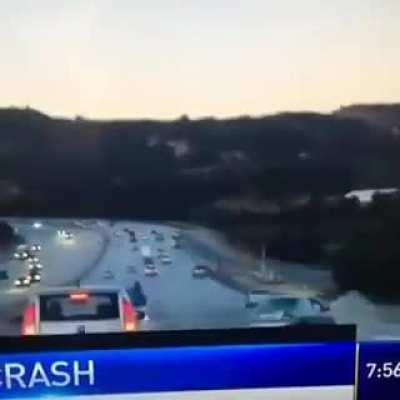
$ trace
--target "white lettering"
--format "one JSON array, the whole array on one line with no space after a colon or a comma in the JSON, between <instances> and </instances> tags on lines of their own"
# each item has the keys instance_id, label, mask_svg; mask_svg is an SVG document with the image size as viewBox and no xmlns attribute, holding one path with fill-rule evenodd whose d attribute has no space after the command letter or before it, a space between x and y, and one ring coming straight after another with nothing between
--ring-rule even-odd
<instances>
[{"instance_id":1,"label":"white lettering","mask_svg":"<svg viewBox=\"0 0 400 400\"><path fill-rule=\"evenodd\" d=\"M75 386L79 386L81 382L80 381L80 377L84 377L84 376L88 377L88 381L89 385L94 385L95 380L94 371L94 364L93 360L89 360L88 363L87 369L80 369L80 366L79 361L74 361L73 364L73 368L74 384Z\"/></svg>"},{"instance_id":2,"label":"white lettering","mask_svg":"<svg viewBox=\"0 0 400 400\"><path fill-rule=\"evenodd\" d=\"M40 362L38 362L34 365L28 386L30 389L38 384L43 384L47 387L51 387L50 382L43 367Z\"/></svg>"},{"instance_id":3,"label":"white lettering","mask_svg":"<svg viewBox=\"0 0 400 400\"><path fill-rule=\"evenodd\" d=\"M68 372L62 370L68 368L69 364L67 362L63 361L57 361L59 362L54 362L51 366L51 372L54 377L63 378L58 380L53 379L51 382L52 385L57 387L61 387L69 385L71 381L71 378Z\"/></svg>"},{"instance_id":4,"label":"white lettering","mask_svg":"<svg viewBox=\"0 0 400 400\"><path fill-rule=\"evenodd\" d=\"M15 381L20 388L26 388L26 385L23 380L23 376L25 375L25 368L23 365L16 363L9 363L4 365L5 384L7 389L11 389L13 386L13 381Z\"/></svg>"}]
</instances>

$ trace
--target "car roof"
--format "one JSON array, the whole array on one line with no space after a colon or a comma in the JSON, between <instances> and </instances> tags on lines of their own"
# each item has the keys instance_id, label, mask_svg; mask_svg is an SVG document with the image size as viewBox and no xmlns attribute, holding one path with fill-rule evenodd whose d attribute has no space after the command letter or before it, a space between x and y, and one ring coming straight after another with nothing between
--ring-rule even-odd
<instances>
[{"instance_id":1,"label":"car roof","mask_svg":"<svg viewBox=\"0 0 400 400\"><path fill-rule=\"evenodd\" d=\"M91 293L108 292L122 292L123 288L115 286L99 285L93 286L89 285L85 286L67 286L53 287L44 289L40 289L36 291L35 295L43 295L60 294L73 292L80 291L87 291Z\"/></svg>"},{"instance_id":2,"label":"car roof","mask_svg":"<svg viewBox=\"0 0 400 400\"><path fill-rule=\"evenodd\" d=\"M287 293L271 292L264 290L254 290L249 292L250 295L262 295L267 299L291 299L304 300L308 300L313 299L313 297L306 294L291 294Z\"/></svg>"}]
</instances>

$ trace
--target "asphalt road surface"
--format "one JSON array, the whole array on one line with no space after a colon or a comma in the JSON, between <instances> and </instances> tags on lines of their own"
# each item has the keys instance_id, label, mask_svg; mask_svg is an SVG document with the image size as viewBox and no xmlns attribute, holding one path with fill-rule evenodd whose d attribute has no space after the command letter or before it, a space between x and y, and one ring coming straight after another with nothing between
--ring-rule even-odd
<instances>
[{"instance_id":1,"label":"asphalt road surface","mask_svg":"<svg viewBox=\"0 0 400 400\"><path fill-rule=\"evenodd\" d=\"M29 288L14 288L13 281L27 272L27 266L25 262L10 259L0 261L1 269L8 271L10 280L0 282L0 335L18 335L20 328L20 317L29 295L40 287L75 285L79 282L81 286L88 285L109 285L129 288L137 281L141 282L148 299L147 312L150 320L142 322L142 329L180 329L242 326L248 324L248 316L244 307L244 295L225 286L209 278L198 279L192 278L192 269L194 265L206 261L197 250L192 252L187 246L183 237L181 249L173 249L171 235L175 228L167 225L121 222L112 226L106 221L69 221L59 220L45 221L40 229L33 228L33 221L9 220L26 239L29 244L39 243L42 247L40 259L43 266L41 283L33 285ZM140 250L144 245L150 248L160 274L155 277L146 277L144 273L143 257ZM172 258L172 265L162 265L156 256L158 248L163 248ZM136 232L138 239L136 251L124 228L128 228ZM66 229L74 234L73 240L61 239L56 232L60 229ZM164 241L156 242L150 233L154 228L164 236Z\"/></svg>"},{"instance_id":2,"label":"asphalt road surface","mask_svg":"<svg viewBox=\"0 0 400 400\"><path fill-rule=\"evenodd\" d=\"M192 269L195 264L203 264L207 260L198 252L189 247L184 237L181 239L182 248L173 250L171 236L175 228L165 225L122 223L117 224L112 227L106 226L101 227L105 235L111 238L105 255L95 267L91 269L82 281L82 285L91 284L111 284L130 288L136 280L141 283L148 299L147 313L150 319L142 324L142 329L175 329L208 328L242 326L248 323L248 318L244 305L245 299L243 294L224 286L209 278L197 279L192 277ZM146 277L144 273L143 257L139 249L144 246L150 248L160 276L152 277ZM160 247L172 258L172 265L162 265L156 256ZM136 245L129 240L129 235L123 230L126 228L134 230L138 238L137 250L132 250ZM151 234L153 228L163 235L164 241L155 241ZM106 274L109 269L113 273L113 278L109 279Z\"/></svg>"},{"instance_id":3,"label":"asphalt road surface","mask_svg":"<svg viewBox=\"0 0 400 400\"><path fill-rule=\"evenodd\" d=\"M131 288L137 280L141 283L148 300L147 308L148 320L142 322L141 329L147 330L246 327L255 323L254 314L245 308L245 296L242 292L209 277L197 279L192 276L193 265L202 264L234 267L231 271L241 271L254 261L231 247L219 237L203 229L182 229L182 247L176 250L172 246L172 234L178 229L172 224L152 224L137 222L120 222L113 224L107 221L45 220L39 230L33 227L34 220L22 219L7 219L30 244L41 244L40 260L43 265L42 282L25 289L14 287L13 281L27 272L26 262L12 260L8 254L0 257L0 270L8 271L9 279L0 281L0 335L19 335L21 315L29 295L40 287L80 285L106 285ZM358 334L360 339L400 339L400 305L382 306L371 303L357 293L350 293L335 299L331 304L332 314L337 323L355 323L359 326ZM333 282L329 272L270 259L270 266L284 272L288 283L285 287L289 293L296 287L303 291L331 291ZM150 248L160 275L153 277L145 277L142 250L143 246ZM172 265L162 265L156 256L160 247L172 258ZM60 238L57 231L63 228L73 233L73 240ZM138 242L133 244L125 228L135 231ZM164 240L156 241L150 232L154 230L162 234Z\"/></svg>"}]
</instances>

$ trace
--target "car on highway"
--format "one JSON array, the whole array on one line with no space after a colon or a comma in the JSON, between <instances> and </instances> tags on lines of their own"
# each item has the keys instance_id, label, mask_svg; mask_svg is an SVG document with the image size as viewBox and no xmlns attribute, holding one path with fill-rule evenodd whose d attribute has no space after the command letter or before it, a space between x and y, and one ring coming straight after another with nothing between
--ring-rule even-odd
<instances>
[{"instance_id":1,"label":"car on highway","mask_svg":"<svg viewBox=\"0 0 400 400\"><path fill-rule=\"evenodd\" d=\"M269 291L260 289L258 290L252 290L248 291L246 295L245 306L247 308L252 308L256 307L259 303L269 298L271 294Z\"/></svg>"},{"instance_id":2,"label":"car on highway","mask_svg":"<svg viewBox=\"0 0 400 400\"><path fill-rule=\"evenodd\" d=\"M43 269L43 265L39 262L40 263L29 262L28 265L28 269L31 270L41 270Z\"/></svg>"},{"instance_id":3,"label":"car on highway","mask_svg":"<svg viewBox=\"0 0 400 400\"><path fill-rule=\"evenodd\" d=\"M183 236L182 235L181 231L177 230L176 230L171 233L171 237L174 239L179 239Z\"/></svg>"},{"instance_id":4,"label":"car on highway","mask_svg":"<svg viewBox=\"0 0 400 400\"><path fill-rule=\"evenodd\" d=\"M181 248L181 244L179 240L177 239L172 239L171 243L171 247L175 249L179 249Z\"/></svg>"},{"instance_id":5,"label":"car on highway","mask_svg":"<svg viewBox=\"0 0 400 400\"><path fill-rule=\"evenodd\" d=\"M154 236L154 240L158 242L160 242L164 241L164 236L163 234L158 232L158 234L157 232Z\"/></svg>"},{"instance_id":6,"label":"car on highway","mask_svg":"<svg viewBox=\"0 0 400 400\"><path fill-rule=\"evenodd\" d=\"M126 268L126 272L129 273L133 274L137 273L137 270L135 265L127 265Z\"/></svg>"},{"instance_id":7,"label":"car on highway","mask_svg":"<svg viewBox=\"0 0 400 400\"><path fill-rule=\"evenodd\" d=\"M152 277L158 276L159 274L159 272L156 266L154 265L146 265L144 269L144 272L145 276Z\"/></svg>"},{"instance_id":8,"label":"car on highway","mask_svg":"<svg viewBox=\"0 0 400 400\"><path fill-rule=\"evenodd\" d=\"M8 271L4 270L0 270L0 281L7 280L9 279L9 276Z\"/></svg>"},{"instance_id":9,"label":"car on highway","mask_svg":"<svg viewBox=\"0 0 400 400\"><path fill-rule=\"evenodd\" d=\"M128 289L127 290L128 296L129 294L130 299L137 311L140 311L145 318L146 320L147 312L146 314L147 297L144 292L143 288L140 282L136 281L134 284L134 286Z\"/></svg>"},{"instance_id":10,"label":"car on highway","mask_svg":"<svg viewBox=\"0 0 400 400\"><path fill-rule=\"evenodd\" d=\"M136 311L125 290L117 287L100 286L86 287L57 287L39 290L30 298L23 314L22 335L47 335L70 334L124 332L136 332L139 328L139 320L143 318L141 313Z\"/></svg>"},{"instance_id":11,"label":"car on highway","mask_svg":"<svg viewBox=\"0 0 400 400\"><path fill-rule=\"evenodd\" d=\"M306 297L300 297L289 295L272 294L265 298L251 309L252 318L251 327L272 327L293 325L302 324L335 324L334 320L329 311L329 307L325 306L322 302L314 298Z\"/></svg>"},{"instance_id":12,"label":"car on highway","mask_svg":"<svg viewBox=\"0 0 400 400\"><path fill-rule=\"evenodd\" d=\"M22 251L18 251L14 252L13 257L16 260L23 260L21 261L28 259L30 255L27 251L23 250Z\"/></svg>"},{"instance_id":13,"label":"car on highway","mask_svg":"<svg viewBox=\"0 0 400 400\"><path fill-rule=\"evenodd\" d=\"M30 265L29 267L29 271L27 271L31 274L32 273L41 273L42 268L40 265L39 267L36 265Z\"/></svg>"},{"instance_id":14,"label":"car on highway","mask_svg":"<svg viewBox=\"0 0 400 400\"><path fill-rule=\"evenodd\" d=\"M31 278L28 276L24 276L17 278L14 282L14 286L19 288L28 287L30 286L31 282Z\"/></svg>"},{"instance_id":15,"label":"car on highway","mask_svg":"<svg viewBox=\"0 0 400 400\"><path fill-rule=\"evenodd\" d=\"M41 250L41 245L39 244L34 244L30 246L30 252L40 252Z\"/></svg>"},{"instance_id":16,"label":"car on highway","mask_svg":"<svg viewBox=\"0 0 400 400\"><path fill-rule=\"evenodd\" d=\"M130 237L130 242L132 243L136 243L137 241L135 234L131 234Z\"/></svg>"},{"instance_id":17,"label":"car on highway","mask_svg":"<svg viewBox=\"0 0 400 400\"><path fill-rule=\"evenodd\" d=\"M143 259L144 266L155 266L155 263L153 258L149 256L145 256Z\"/></svg>"},{"instance_id":18,"label":"car on highway","mask_svg":"<svg viewBox=\"0 0 400 400\"><path fill-rule=\"evenodd\" d=\"M114 279L114 275L112 271L110 270L105 270L103 274L103 279L109 280Z\"/></svg>"},{"instance_id":19,"label":"car on highway","mask_svg":"<svg viewBox=\"0 0 400 400\"><path fill-rule=\"evenodd\" d=\"M192 274L193 278L203 278L207 277L210 271L210 269L208 266L204 265L195 265L192 270Z\"/></svg>"},{"instance_id":20,"label":"car on highway","mask_svg":"<svg viewBox=\"0 0 400 400\"><path fill-rule=\"evenodd\" d=\"M29 255L29 257L27 259L28 263L31 264L36 264L40 262L40 261L39 257L31 255Z\"/></svg>"},{"instance_id":21,"label":"car on highway","mask_svg":"<svg viewBox=\"0 0 400 400\"><path fill-rule=\"evenodd\" d=\"M39 283L41 280L41 275L39 270L30 270L28 274L29 278L30 278L31 284L34 283Z\"/></svg>"},{"instance_id":22,"label":"car on highway","mask_svg":"<svg viewBox=\"0 0 400 400\"><path fill-rule=\"evenodd\" d=\"M172 264L172 258L168 255L165 254L160 257L161 264L162 263L164 265L168 265Z\"/></svg>"}]
</instances>

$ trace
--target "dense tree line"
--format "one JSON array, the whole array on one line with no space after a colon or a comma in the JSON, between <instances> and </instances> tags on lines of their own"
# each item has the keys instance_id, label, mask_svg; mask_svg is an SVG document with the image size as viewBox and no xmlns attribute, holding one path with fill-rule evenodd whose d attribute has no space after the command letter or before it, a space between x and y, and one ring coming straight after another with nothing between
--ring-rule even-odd
<instances>
[{"instance_id":1,"label":"dense tree line","mask_svg":"<svg viewBox=\"0 0 400 400\"><path fill-rule=\"evenodd\" d=\"M343 241L341 249L333 259L335 278L343 290L359 290L370 296L380 299L399 301L400 295L400 199L377 195L373 202L367 209L363 210L363 217L353 229L348 240Z\"/></svg>"},{"instance_id":2,"label":"dense tree line","mask_svg":"<svg viewBox=\"0 0 400 400\"><path fill-rule=\"evenodd\" d=\"M100 122L81 119L73 120L54 119L33 110L0 109L0 186L14 185L19 189L12 201L5 201L0 194L0 211L4 214L80 215L123 216L164 219L188 219L202 209L225 197L250 194L284 201L288 197L301 193L316 195L344 193L352 188L371 186L397 186L400 182L398 153L400 149L400 142L385 129L368 124L360 119L346 118L335 115L303 114L287 114L258 118L243 117L234 119L220 120L210 118L193 121L186 118L168 122L152 121L112 121ZM179 145L187 149L179 154Z\"/></svg>"},{"instance_id":3,"label":"dense tree line","mask_svg":"<svg viewBox=\"0 0 400 400\"><path fill-rule=\"evenodd\" d=\"M273 256L298 261L333 265L337 281L344 290L355 288L371 294L397 293L400 281L399 265L400 201L377 197L370 207L363 208L356 202L343 199L343 195L352 189L374 187L400 187L399 129L392 124L400 124L400 107L374 108L372 123L367 110L357 107L329 115L309 113L287 114L256 118L244 117L222 120L210 118L193 121L186 117L173 121L104 121L53 119L34 110L8 109L0 110L0 214L5 215L115 217L199 222L225 231L231 238L257 250L264 242ZM270 202L278 211L256 212L246 205L247 198ZM240 204L239 211L217 206L222 200ZM299 198L310 198L305 204L296 204ZM334 205L327 202L330 197L336 199ZM8 229L0 226L6 238ZM390 123L385 120L385 115L390 115Z\"/></svg>"},{"instance_id":4,"label":"dense tree line","mask_svg":"<svg viewBox=\"0 0 400 400\"><path fill-rule=\"evenodd\" d=\"M0 253L3 252L8 252L20 239L16 233L15 234L14 230L11 225L4 221L0 221Z\"/></svg>"}]
</instances>

